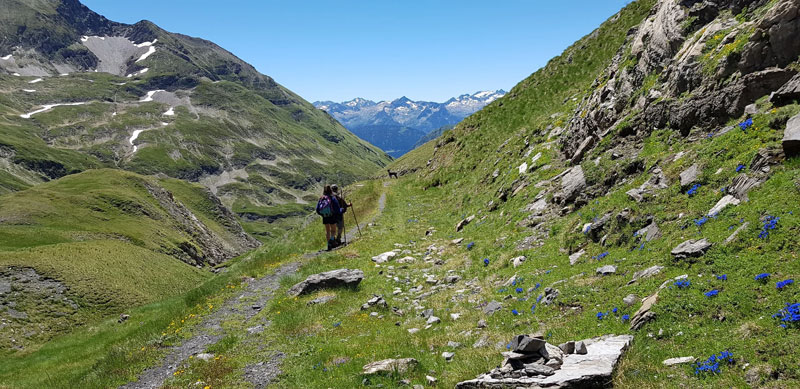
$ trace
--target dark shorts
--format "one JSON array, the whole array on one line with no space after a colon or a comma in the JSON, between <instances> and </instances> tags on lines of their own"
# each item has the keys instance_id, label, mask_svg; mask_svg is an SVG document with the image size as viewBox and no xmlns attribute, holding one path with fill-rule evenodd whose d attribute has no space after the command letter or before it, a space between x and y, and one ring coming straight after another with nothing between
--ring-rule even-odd
<instances>
[{"instance_id":1,"label":"dark shorts","mask_svg":"<svg viewBox=\"0 0 800 389\"><path fill-rule=\"evenodd\" d=\"M322 222L324 225L335 224L337 223L338 216L333 216L329 217L324 217L322 218Z\"/></svg>"}]
</instances>

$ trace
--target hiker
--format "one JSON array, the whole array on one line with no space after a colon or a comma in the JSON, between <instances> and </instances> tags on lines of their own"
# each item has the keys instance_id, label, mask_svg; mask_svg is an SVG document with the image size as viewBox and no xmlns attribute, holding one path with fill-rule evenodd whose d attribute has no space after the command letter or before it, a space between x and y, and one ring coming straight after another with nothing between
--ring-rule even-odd
<instances>
[{"instance_id":1,"label":"hiker","mask_svg":"<svg viewBox=\"0 0 800 389\"><path fill-rule=\"evenodd\" d=\"M344 199L339 192L338 185L334 184L331 187L334 196L338 202L342 210L341 214L338 215L337 222L337 232L335 241L337 246L341 246L342 242L341 240L345 225L344 224L344 213L347 212L348 207L352 207L352 203L347 203Z\"/></svg>"},{"instance_id":2,"label":"hiker","mask_svg":"<svg viewBox=\"0 0 800 389\"><path fill-rule=\"evenodd\" d=\"M387 169L387 170L390 180L393 176L396 179L398 179L398 175L397 172L393 172L389 169Z\"/></svg>"},{"instance_id":3,"label":"hiker","mask_svg":"<svg viewBox=\"0 0 800 389\"><path fill-rule=\"evenodd\" d=\"M325 227L327 243L327 250L331 250L336 246L335 241L336 231L336 227L338 216L342 214L342 210L339 205L338 201L335 196L334 196L330 185L326 185L323 192L323 196L318 201L316 212L322 217L322 221Z\"/></svg>"}]
</instances>

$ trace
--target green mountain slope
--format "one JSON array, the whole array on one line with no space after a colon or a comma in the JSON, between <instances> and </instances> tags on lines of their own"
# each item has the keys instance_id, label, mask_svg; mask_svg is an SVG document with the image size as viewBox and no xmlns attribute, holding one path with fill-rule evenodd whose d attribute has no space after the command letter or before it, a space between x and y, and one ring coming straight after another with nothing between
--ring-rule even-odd
<instances>
[{"instance_id":1,"label":"green mountain slope","mask_svg":"<svg viewBox=\"0 0 800 389\"><path fill-rule=\"evenodd\" d=\"M2 17L0 74L0 148L0 191L16 190L50 179L95 167L114 167L146 174L162 173L172 177L203 183L249 222L270 222L278 218L296 215L298 209L308 209L324 181L352 182L389 162L389 156L356 137L323 112L212 42L164 31L146 20L132 26L108 21L75 1L11 1ZM255 223L250 231L268 236L270 229ZM74 104L48 108L55 104Z\"/></svg>"},{"instance_id":2,"label":"green mountain slope","mask_svg":"<svg viewBox=\"0 0 800 389\"><path fill-rule=\"evenodd\" d=\"M1 348L23 348L102 317L117 314L130 307L162 299L185 292L211 276L208 268L258 246L258 242L244 233L233 215L205 188L172 179L154 179L123 171L106 169L88 171L0 197L0 283L8 288L0 295L0 304L6 309L0 313L8 330L0 340Z\"/></svg>"}]
</instances>

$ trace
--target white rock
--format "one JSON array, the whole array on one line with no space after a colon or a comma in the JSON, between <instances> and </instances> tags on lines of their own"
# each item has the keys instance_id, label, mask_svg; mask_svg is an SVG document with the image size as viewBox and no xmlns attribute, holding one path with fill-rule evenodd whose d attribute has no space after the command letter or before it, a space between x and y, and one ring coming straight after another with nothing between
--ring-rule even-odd
<instances>
[{"instance_id":1,"label":"white rock","mask_svg":"<svg viewBox=\"0 0 800 389\"><path fill-rule=\"evenodd\" d=\"M671 366L681 364L692 363L696 361L696 358L692 356L687 356L689 357L679 357L667 359L662 362L665 366Z\"/></svg>"},{"instance_id":2,"label":"white rock","mask_svg":"<svg viewBox=\"0 0 800 389\"><path fill-rule=\"evenodd\" d=\"M740 200L735 197L731 195L726 195L718 201L714 207L708 212L708 216L711 217L718 215L723 209L729 205L736 205L740 204Z\"/></svg>"},{"instance_id":3,"label":"white rock","mask_svg":"<svg viewBox=\"0 0 800 389\"><path fill-rule=\"evenodd\" d=\"M393 251L389 251L378 255L373 257L372 256L372 261L379 264L384 263L395 257L397 253Z\"/></svg>"}]
</instances>

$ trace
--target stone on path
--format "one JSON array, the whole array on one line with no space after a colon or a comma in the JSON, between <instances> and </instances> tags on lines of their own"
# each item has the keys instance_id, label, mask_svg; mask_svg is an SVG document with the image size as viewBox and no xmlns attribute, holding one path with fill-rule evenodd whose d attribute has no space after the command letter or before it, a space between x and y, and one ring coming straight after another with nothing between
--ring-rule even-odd
<instances>
[{"instance_id":1,"label":"stone on path","mask_svg":"<svg viewBox=\"0 0 800 389\"><path fill-rule=\"evenodd\" d=\"M693 257L699 257L705 254L705 252L713 245L704 238L699 240L688 240L680 244L671 251L671 253L675 258L680 259L688 258Z\"/></svg>"},{"instance_id":2,"label":"stone on path","mask_svg":"<svg viewBox=\"0 0 800 389\"><path fill-rule=\"evenodd\" d=\"M404 358L402 359L387 359L370 363L364 366L362 374L369 375L379 373L392 373L396 372L402 374L415 367L419 362L413 358Z\"/></svg>"},{"instance_id":3,"label":"stone on path","mask_svg":"<svg viewBox=\"0 0 800 389\"><path fill-rule=\"evenodd\" d=\"M343 287L355 287L363 280L364 276L363 271L356 269L339 269L312 275L305 280L293 286L288 290L287 294L291 296L297 296L315 291L321 289Z\"/></svg>"}]
</instances>

